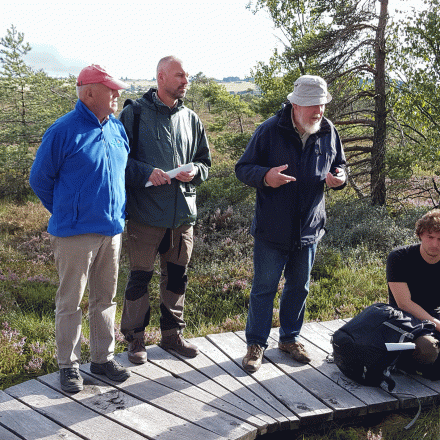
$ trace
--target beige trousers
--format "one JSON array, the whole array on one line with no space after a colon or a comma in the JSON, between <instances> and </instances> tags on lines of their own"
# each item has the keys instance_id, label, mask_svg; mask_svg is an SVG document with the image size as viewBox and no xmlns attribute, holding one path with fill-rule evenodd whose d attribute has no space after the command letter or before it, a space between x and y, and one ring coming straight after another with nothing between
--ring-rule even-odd
<instances>
[{"instance_id":1,"label":"beige trousers","mask_svg":"<svg viewBox=\"0 0 440 440\"><path fill-rule=\"evenodd\" d=\"M80 306L87 284L89 292L88 311L90 327L90 338L91 360L96 363L104 363L113 358L114 348L114 328L116 304L113 300L116 294L120 252L122 240L120 234L111 237L97 234L84 234L70 237L59 237L51 236L51 241L60 282L55 301L56 308L55 312L56 338L58 363L60 368L79 367L81 355L81 330L82 312Z\"/></svg>"}]
</instances>

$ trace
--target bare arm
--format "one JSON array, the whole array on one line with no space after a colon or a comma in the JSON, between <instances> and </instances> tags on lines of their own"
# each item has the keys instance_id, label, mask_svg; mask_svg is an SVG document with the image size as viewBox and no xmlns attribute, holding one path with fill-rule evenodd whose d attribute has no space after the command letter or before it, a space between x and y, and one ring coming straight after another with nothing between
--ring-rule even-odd
<instances>
[{"instance_id":1,"label":"bare arm","mask_svg":"<svg viewBox=\"0 0 440 440\"><path fill-rule=\"evenodd\" d=\"M433 317L420 306L412 301L410 291L406 282L389 282L388 285L399 308L406 311L410 313L414 316L422 320L428 320L434 323L437 331L440 331L440 320Z\"/></svg>"}]
</instances>

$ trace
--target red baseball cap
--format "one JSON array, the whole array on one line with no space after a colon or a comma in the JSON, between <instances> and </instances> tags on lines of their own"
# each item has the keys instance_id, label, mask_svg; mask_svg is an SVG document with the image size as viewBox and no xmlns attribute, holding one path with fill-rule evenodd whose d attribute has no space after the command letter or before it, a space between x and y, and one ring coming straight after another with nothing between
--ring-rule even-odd
<instances>
[{"instance_id":1,"label":"red baseball cap","mask_svg":"<svg viewBox=\"0 0 440 440\"><path fill-rule=\"evenodd\" d=\"M104 68L98 65L93 64L82 69L77 79L77 86L89 84L94 84L101 83L113 90L127 89L129 85L125 83L110 76Z\"/></svg>"}]
</instances>

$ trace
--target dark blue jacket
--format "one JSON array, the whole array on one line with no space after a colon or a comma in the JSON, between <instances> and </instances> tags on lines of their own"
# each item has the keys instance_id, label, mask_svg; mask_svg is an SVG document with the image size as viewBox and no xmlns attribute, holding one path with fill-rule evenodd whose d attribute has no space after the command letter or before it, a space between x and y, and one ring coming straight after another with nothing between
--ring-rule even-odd
<instances>
[{"instance_id":1,"label":"dark blue jacket","mask_svg":"<svg viewBox=\"0 0 440 440\"><path fill-rule=\"evenodd\" d=\"M264 122L257 128L235 168L238 179L250 186L257 188L255 214L250 231L254 237L264 240L278 249L290 250L319 241L324 234L324 228L326 220L324 192L326 175L337 167L344 168L346 161L338 133L330 121L323 117L320 130L308 138L304 152L302 148L302 142L292 123L291 116L292 104L287 104L274 116ZM289 167L282 173L294 176L297 180L275 188L268 187L263 184L265 174L273 167L285 165Z\"/></svg>"}]
</instances>

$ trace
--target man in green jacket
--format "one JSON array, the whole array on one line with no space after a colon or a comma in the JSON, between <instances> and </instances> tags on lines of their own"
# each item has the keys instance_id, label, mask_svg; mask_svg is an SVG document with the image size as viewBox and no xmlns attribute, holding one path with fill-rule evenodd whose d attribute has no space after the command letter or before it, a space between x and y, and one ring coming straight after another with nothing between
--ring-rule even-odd
<instances>
[{"instance_id":1,"label":"man in green jacket","mask_svg":"<svg viewBox=\"0 0 440 440\"><path fill-rule=\"evenodd\" d=\"M179 59L169 56L160 60L157 67L157 89L151 89L135 102L141 111L137 145L133 145L134 134L133 129L135 108L132 104L125 107L119 117L126 130L132 151L127 162L126 176L128 221L127 226L130 273L126 288L121 326L121 330L128 342L128 357L131 362L139 364L146 362L147 358L144 341L144 333L150 319L149 284L153 274L155 257L160 254L160 309L161 347L171 349L186 357L195 357L198 353L197 347L182 338L182 332L185 327L183 312L187 277L186 273L193 246L193 226L196 220L196 186L206 179L211 162L211 158L206 135L202 123L195 113L183 105L188 83L187 75ZM179 171L174 178L170 171L188 164L194 164L188 171Z\"/></svg>"}]
</instances>

